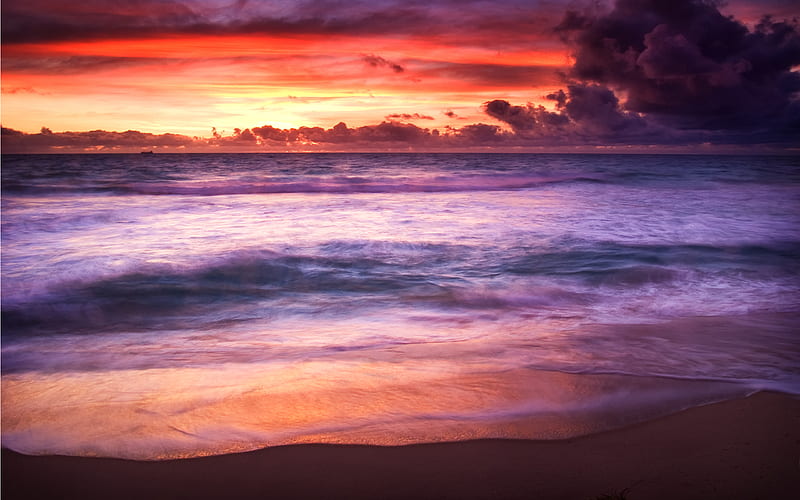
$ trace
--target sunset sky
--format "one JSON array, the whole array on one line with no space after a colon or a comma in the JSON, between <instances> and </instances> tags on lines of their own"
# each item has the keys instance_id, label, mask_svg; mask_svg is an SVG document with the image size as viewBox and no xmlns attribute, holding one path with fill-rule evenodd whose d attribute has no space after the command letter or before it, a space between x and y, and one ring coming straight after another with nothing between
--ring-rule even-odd
<instances>
[{"instance_id":1,"label":"sunset sky","mask_svg":"<svg viewBox=\"0 0 800 500\"><path fill-rule=\"evenodd\" d=\"M161 0L109 1L3 0L2 5L2 119L4 152L131 151L436 150L569 150L574 148L792 150L800 144L800 7L792 0L732 0L723 6L697 0L619 0L615 1L537 0L473 1L451 0L333 0L311 1Z\"/></svg>"}]
</instances>

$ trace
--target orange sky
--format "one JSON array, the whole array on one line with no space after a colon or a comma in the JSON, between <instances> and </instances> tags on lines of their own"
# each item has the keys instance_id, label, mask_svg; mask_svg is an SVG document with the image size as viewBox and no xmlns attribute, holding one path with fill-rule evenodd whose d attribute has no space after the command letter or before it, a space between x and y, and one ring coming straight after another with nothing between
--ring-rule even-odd
<instances>
[{"instance_id":1,"label":"orange sky","mask_svg":"<svg viewBox=\"0 0 800 500\"><path fill-rule=\"evenodd\" d=\"M591 71L576 78L576 51L582 42L575 35L589 25L564 28L569 10L587 19L620 18L634 25L683 8L700 23L724 23L723 17L733 14L752 31L765 12L787 17L799 11L789 0L734 0L722 8L722 17L713 17L717 9L697 0L427 0L298 0L284 1L214 0L139 0L135 2L88 0L73 3L56 0L5 0L2 4L2 127L33 135L44 127L53 131L131 131L210 138L215 131L229 137L234 131L266 126L287 129L318 126L328 130L341 121L352 127L375 126L383 122L406 123L443 133L485 123L524 142L535 135L539 144L560 141L568 132L574 141L603 145L605 141L647 143L637 123L652 109L662 114L644 134L657 140L684 141L683 135L660 129L682 114L692 115L692 106L672 110L629 97L641 98L676 80L652 80L652 59L636 59L648 43L673 44L668 50L662 47L659 58L684 49L679 35L637 41L637 54L613 53L602 63L619 72L618 58L637 65L630 86L623 77L600 72L597 82ZM697 69L713 64L719 82L748 65L748 53L731 53L721 66L700 48L683 56L704 57ZM710 89L709 96L724 95L731 100L769 95L744 82L742 92ZM560 104L555 93L576 84L586 89L581 96L568 93ZM689 30L684 36L699 37L689 18L674 25L673 31ZM691 123L676 121L680 131L705 123L691 115ZM773 79L785 78L787 61L778 61ZM790 88L774 106L783 109L792 98ZM499 101L513 105L487 112L489 103ZM701 133L693 141L703 144L716 136ZM603 123L577 123L596 114ZM597 113L581 112L578 107L597 105ZM575 97L584 100L568 110L566 103ZM728 113L725 102L709 112ZM636 36L653 36L655 24ZM623 139L612 129L625 123ZM648 8L660 12L648 18ZM725 121L707 120L715 127Z\"/></svg>"},{"instance_id":2,"label":"orange sky","mask_svg":"<svg viewBox=\"0 0 800 500\"><path fill-rule=\"evenodd\" d=\"M141 38L43 40L3 45L3 124L25 132L37 132L43 125L54 130L136 130L209 136L212 126L221 131L265 125L286 128L305 126L330 127L342 120L353 126L379 123L391 114L430 117L410 120L430 128L486 121L480 105L494 98L553 105L542 98L562 85L556 70L568 67L568 48L556 40L544 39L509 45L486 43L485 34L445 33L435 36L402 32L381 34L317 33L244 33L198 34L160 33Z\"/></svg>"}]
</instances>

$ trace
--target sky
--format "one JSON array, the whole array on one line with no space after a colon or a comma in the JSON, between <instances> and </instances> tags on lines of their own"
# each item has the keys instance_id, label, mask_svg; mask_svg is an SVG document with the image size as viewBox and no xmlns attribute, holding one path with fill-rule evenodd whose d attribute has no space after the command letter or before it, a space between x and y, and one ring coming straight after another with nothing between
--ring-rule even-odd
<instances>
[{"instance_id":1,"label":"sky","mask_svg":"<svg viewBox=\"0 0 800 500\"><path fill-rule=\"evenodd\" d=\"M767 151L800 151L800 6L793 0L732 0L726 3L701 0L321 0L313 1L177 0L3 0L2 5L2 152L383 151Z\"/></svg>"}]
</instances>

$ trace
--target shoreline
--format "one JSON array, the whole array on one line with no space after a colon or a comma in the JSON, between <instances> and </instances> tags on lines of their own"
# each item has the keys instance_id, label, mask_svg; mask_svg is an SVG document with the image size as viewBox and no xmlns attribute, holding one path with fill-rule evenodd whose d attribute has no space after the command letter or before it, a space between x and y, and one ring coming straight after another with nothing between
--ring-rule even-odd
<instances>
[{"instance_id":1,"label":"shoreline","mask_svg":"<svg viewBox=\"0 0 800 500\"><path fill-rule=\"evenodd\" d=\"M2 449L2 497L7 500L45 498L351 498L537 498L592 499L626 489L629 499L800 498L800 398L779 393L761 392L748 397L702 406L619 429L564 440L542 441L510 440L481 440L385 447L360 445L311 444L280 446L245 453L153 462L116 459L57 456L29 456Z\"/></svg>"}]
</instances>

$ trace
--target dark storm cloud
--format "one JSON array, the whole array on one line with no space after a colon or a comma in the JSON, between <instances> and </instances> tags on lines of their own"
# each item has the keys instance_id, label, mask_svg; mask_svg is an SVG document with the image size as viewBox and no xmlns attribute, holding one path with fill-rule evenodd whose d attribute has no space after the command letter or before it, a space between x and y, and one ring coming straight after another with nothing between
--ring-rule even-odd
<instances>
[{"instance_id":1,"label":"dark storm cloud","mask_svg":"<svg viewBox=\"0 0 800 500\"><path fill-rule=\"evenodd\" d=\"M551 141L562 143L655 143L672 142L675 138L674 134L667 133L663 128L648 123L638 114L625 111L612 91L603 86L594 84L574 84L568 86L567 93L562 90L545 97L556 102L556 111L551 111L540 105L514 105L504 100L495 100L485 103L484 110L488 115L508 124L518 137L534 142Z\"/></svg>"},{"instance_id":2,"label":"dark storm cloud","mask_svg":"<svg viewBox=\"0 0 800 500\"><path fill-rule=\"evenodd\" d=\"M506 144L510 145L514 144L514 137L502 131L498 126L480 123L465 126L458 129L452 129L453 134L450 136L452 144L456 146L481 145L501 145Z\"/></svg>"},{"instance_id":3,"label":"dark storm cloud","mask_svg":"<svg viewBox=\"0 0 800 500\"><path fill-rule=\"evenodd\" d=\"M533 106L529 104L524 106L516 105L511 105L508 101L502 100L494 100L485 104L484 110L488 115L508 124L509 124L516 133L525 133L535 130L538 132L544 130L548 122L552 123L559 126L567 123L567 118L559 114L547 111L543 106Z\"/></svg>"},{"instance_id":4,"label":"dark storm cloud","mask_svg":"<svg viewBox=\"0 0 800 500\"><path fill-rule=\"evenodd\" d=\"M800 75L791 69L800 63L800 32L797 21L781 21L765 18L752 30L732 18L721 14L714 3L697 0L618 0L611 11L602 15L588 15L569 11L558 28L574 49L575 63L568 76L575 80L603 85L625 96L624 109L629 112L640 113L665 125L684 130L729 131L740 141L743 131L754 131L760 139L788 140L800 138L800 106L796 97L800 88Z\"/></svg>"},{"instance_id":5,"label":"dark storm cloud","mask_svg":"<svg viewBox=\"0 0 800 500\"><path fill-rule=\"evenodd\" d=\"M561 100L561 94L557 94L556 99L559 103L559 109L575 123L581 127L589 134L621 136L638 134L647 126L644 120L638 115L624 110L620 107L619 100L613 92L601 85L569 85L568 90L568 96L566 100Z\"/></svg>"}]
</instances>

